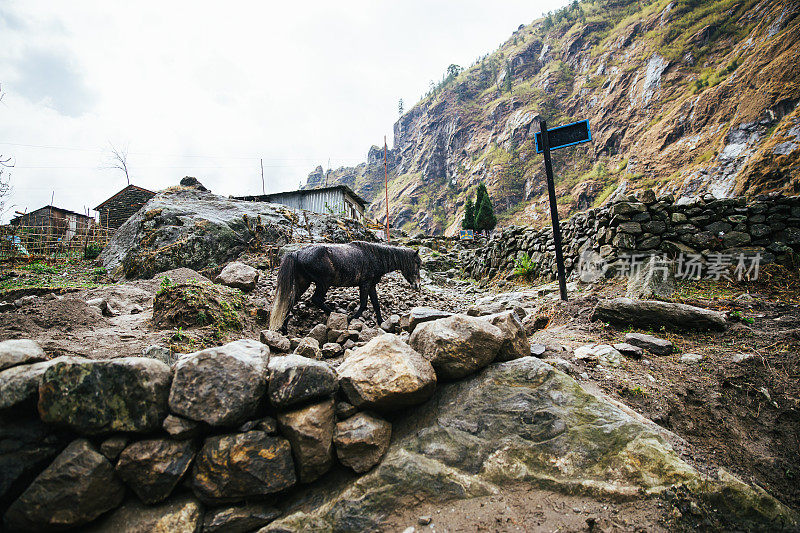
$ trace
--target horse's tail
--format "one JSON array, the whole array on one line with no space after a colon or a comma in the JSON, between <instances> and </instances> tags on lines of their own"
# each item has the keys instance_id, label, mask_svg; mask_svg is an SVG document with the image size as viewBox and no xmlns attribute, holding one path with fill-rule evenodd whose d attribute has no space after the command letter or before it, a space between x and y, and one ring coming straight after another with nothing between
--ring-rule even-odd
<instances>
[{"instance_id":1,"label":"horse's tail","mask_svg":"<svg viewBox=\"0 0 800 533\"><path fill-rule=\"evenodd\" d=\"M297 263L294 253L288 253L281 262L277 277L277 283L275 295L270 317L269 329L276 331L282 327L284 321L295 299L295 271Z\"/></svg>"}]
</instances>

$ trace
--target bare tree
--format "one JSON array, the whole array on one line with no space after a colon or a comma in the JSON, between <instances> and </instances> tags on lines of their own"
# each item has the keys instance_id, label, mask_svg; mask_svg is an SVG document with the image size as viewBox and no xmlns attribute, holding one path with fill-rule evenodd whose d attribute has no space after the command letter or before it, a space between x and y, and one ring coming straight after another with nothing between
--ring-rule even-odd
<instances>
[{"instance_id":1,"label":"bare tree","mask_svg":"<svg viewBox=\"0 0 800 533\"><path fill-rule=\"evenodd\" d=\"M110 148L110 161L108 165L102 168L121 170L124 174L128 185L130 185L128 162L127 160L128 156L128 146L118 148L113 144L109 142Z\"/></svg>"},{"instance_id":2,"label":"bare tree","mask_svg":"<svg viewBox=\"0 0 800 533\"><path fill-rule=\"evenodd\" d=\"M5 212L5 203L12 191L10 183L10 176L6 169L14 166L14 164L11 157L0 154L0 216ZM0 84L0 101L3 101L4 93Z\"/></svg>"}]
</instances>

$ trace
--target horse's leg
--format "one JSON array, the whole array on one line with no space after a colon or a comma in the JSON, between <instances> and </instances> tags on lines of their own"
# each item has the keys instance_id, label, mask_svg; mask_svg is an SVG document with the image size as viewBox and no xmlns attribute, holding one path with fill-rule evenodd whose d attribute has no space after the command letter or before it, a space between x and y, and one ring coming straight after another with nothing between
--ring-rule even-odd
<instances>
[{"instance_id":1,"label":"horse's leg","mask_svg":"<svg viewBox=\"0 0 800 533\"><path fill-rule=\"evenodd\" d=\"M295 292L294 297L290 303L286 317L280 330L285 335L288 330L288 323L291 316L294 305L299 300L309 287L311 282L306 278L302 276L297 276L295 283Z\"/></svg>"},{"instance_id":2,"label":"horse's leg","mask_svg":"<svg viewBox=\"0 0 800 533\"><path fill-rule=\"evenodd\" d=\"M376 324L379 328L383 321L381 317L380 305L376 289L376 284L372 284L369 293L370 298L373 308L375 312L376 320Z\"/></svg>"},{"instance_id":3,"label":"horse's leg","mask_svg":"<svg viewBox=\"0 0 800 533\"><path fill-rule=\"evenodd\" d=\"M329 306L325 302L325 297L328 290L329 286L321 282L317 282L314 293L311 298L311 302L326 313L330 313L335 310Z\"/></svg>"},{"instance_id":4,"label":"horse's leg","mask_svg":"<svg viewBox=\"0 0 800 533\"><path fill-rule=\"evenodd\" d=\"M352 320L359 318L365 310L367 306L367 301L369 290L368 286L362 284L359 288L360 304L355 314L349 318Z\"/></svg>"}]
</instances>

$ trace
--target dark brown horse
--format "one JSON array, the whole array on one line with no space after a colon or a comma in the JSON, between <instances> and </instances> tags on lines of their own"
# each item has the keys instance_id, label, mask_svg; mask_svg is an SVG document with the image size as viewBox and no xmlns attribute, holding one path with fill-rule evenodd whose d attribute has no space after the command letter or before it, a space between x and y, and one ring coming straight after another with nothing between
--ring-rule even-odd
<instances>
[{"instance_id":1,"label":"dark brown horse","mask_svg":"<svg viewBox=\"0 0 800 533\"><path fill-rule=\"evenodd\" d=\"M325 296L330 286L347 287L358 286L360 290L360 305L350 319L359 318L366 308L368 295L372 303L378 325L382 320L376 286L384 274L400 269L403 276L418 291L420 287L420 269L421 261L417 251L407 248L358 241L346 244L323 244L307 246L286 255L282 260L278 272L276 292L270 318L270 329L275 330L279 329L285 333L292 308L313 282L316 288L310 301L328 314L334 310L325 303Z\"/></svg>"}]
</instances>

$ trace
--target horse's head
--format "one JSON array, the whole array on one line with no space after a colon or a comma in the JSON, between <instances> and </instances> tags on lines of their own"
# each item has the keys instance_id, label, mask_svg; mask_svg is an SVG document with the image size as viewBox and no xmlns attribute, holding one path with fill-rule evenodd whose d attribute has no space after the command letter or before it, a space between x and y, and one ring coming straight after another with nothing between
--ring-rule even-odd
<instances>
[{"instance_id":1,"label":"horse's head","mask_svg":"<svg viewBox=\"0 0 800 533\"><path fill-rule=\"evenodd\" d=\"M421 260L418 251L414 251L409 261L404 261L401 271L404 277L412 286L415 290L419 291L421 286L420 272L421 264Z\"/></svg>"}]
</instances>

